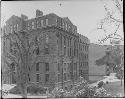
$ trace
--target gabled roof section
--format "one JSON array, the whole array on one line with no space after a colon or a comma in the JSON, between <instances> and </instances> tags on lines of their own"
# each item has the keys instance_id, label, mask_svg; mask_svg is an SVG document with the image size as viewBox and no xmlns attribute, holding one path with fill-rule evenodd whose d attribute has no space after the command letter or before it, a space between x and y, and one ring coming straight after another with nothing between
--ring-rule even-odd
<instances>
[{"instance_id":1,"label":"gabled roof section","mask_svg":"<svg viewBox=\"0 0 125 99\"><path fill-rule=\"evenodd\" d=\"M64 20L73 25L73 24L68 17L63 17Z\"/></svg>"}]
</instances>

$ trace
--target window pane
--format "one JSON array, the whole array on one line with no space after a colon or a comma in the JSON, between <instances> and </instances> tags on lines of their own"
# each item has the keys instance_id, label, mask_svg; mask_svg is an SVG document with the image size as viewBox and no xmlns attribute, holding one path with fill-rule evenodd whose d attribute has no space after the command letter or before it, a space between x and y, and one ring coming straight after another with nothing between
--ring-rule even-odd
<instances>
[{"instance_id":1,"label":"window pane","mask_svg":"<svg viewBox=\"0 0 125 99\"><path fill-rule=\"evenodd\" d=\"M36 71L39 71L39 63L37 63L36 66Z\"/></svg>"},{"instance_id":2,"label":"window pane","mask_svg":"<svg viewBox=\"0 0 125 99\"><path fill-rule=\"evenodd\" d=\"M35 29L35 24L36 23L32 22L32 29Z\"/></svg>"},{"instance_id":3,"label":"window pane","mask_svg":"<svg viewBox=\"0 0 125 99\"><path fill-rule=\"evenodd\" d=\"M66 73L64 73L64 79L66 82Z\"/></svg>"},{"instance_id":4,"label":"window pane","mask_svg":"<svg viewBox=\"0 0 125 99\"><path fill-rule=\"evenodd\" d=\"M49 63L45 63L45 70L48 71L49 71Z\"/></svg>"},{"instance_id":5,"label":"window pane","mask_svg":"<svg viewBox=\"0 0 125 99\"><path fill-rule=\"evenodd\" d=\"M39 48L36 48L36 55L39 55Z\"/></svg>"},{"instance_id":6,"label":"window pane","mask_svg":"<svg viewBox=\"0 0 125 99\"><path fill-rule=\"evenodd\" d=\"M62 81L61 80L61 77L59 73L58 75L58 82Z\"/></svg>"},{"instance_id":7,"label":"window pane","mask_svg":"<svg viewBox=\"0 0 125 99\"><path fill-rule=\"evenodd\" d=\"M43 20L41 20L41 27L43 27Z\"/></svg>"},{"instance_id":8,"label":"window pane","mask_svg":"<svg viewBox=\"0 0 125 99\"><path fill-rule=\"evenodd\" d=\"M48 26L48 19L46 19L46 26Z\"/></svg>"},{"instance_id":9,"label":"window pane","mask_svg":"<svg viewBox=\"0 0 125 99\"><path fill-rule=\"evenodd\" d=\"M58 63L58 70L60 73L60 63Z\"/></svg>"},{"instance_id":10,"label":"window pane","mask_svg":"<svg viewBox=\"0 0 125 99\"><path fill-rule=\"evenodd\" d=\"M36 74L36 81L39 82L39 74Z\"/></svg>"},{"instance_id":11,"label":"window pane","mask_svg":"<svg viewBox=\"0 0 125 99\"><path fill-rule=\"evenodd\" d=\"M48 82L49 80L49 74L45 74L45 82Z\"/></svg>"}]
</instances>

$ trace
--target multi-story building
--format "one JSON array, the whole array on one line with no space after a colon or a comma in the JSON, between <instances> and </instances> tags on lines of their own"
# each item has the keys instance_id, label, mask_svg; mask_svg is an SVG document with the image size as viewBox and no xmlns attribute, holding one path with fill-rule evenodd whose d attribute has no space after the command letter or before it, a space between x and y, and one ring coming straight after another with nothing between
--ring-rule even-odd
<instances>
[{"instance_id":1,"label":"multi-story building","mask_svg":"<svg viewBox=\"0 0 125 99\"><path fill-rule=\"evenodd\" d=\"M13 34L13 32L22 33L26 33L28 34L29 42L35 41L35 45L31 52L34 56L32 57L35 57L29 61L34 61L35 59L35 64L32 64L28 66L28 70L29 72L27 73L28 77L28 82L31 83L39 84L42 86L52 88L55 86L62 86L65 88L69 88L67 87L75 82L76 82L80 75L84 77L85 74L85 78L88 79L87 74L88 76L88 56L88 52L89 40L85 37L77 33L77 28L67 17L63 18L60 17L53 13L48 14L44 16L42 11L36 10L36 17L31 19L28 19L28 17L24 15L20 15L22 16L20 17L14 15L6 21L6 24L2 30L3 34L10 35L8 34ZM13 42L11 45L10 41L4 40L3 41L3 51L4 55L8 52L12 52L13 46ZM5 63L5 62L2 63L3 67L7 67ZM12 82L13 75L8 79L12 79L8 81ZM14 64L14 62L10 62L10 65ZM26 42L26 39L22 41ZM5 77L2 79L6 79L6 75ZM17 65L13 65L13 67L16 66ZM16 81L15 79L14 82Z\"/></svg>"},{"instance_id":2,"label":"multi-story building","mask_svg":"<svg viewBox=\"0 0 125 99\"><path fill-rule=\"evenodd\" d=\"M80 35L79 40L79 74L80 76L86 78L84 79L89 80L89 43L90 43L87 37L84 36L79 34Z\"/></svg>"}]
</instances>

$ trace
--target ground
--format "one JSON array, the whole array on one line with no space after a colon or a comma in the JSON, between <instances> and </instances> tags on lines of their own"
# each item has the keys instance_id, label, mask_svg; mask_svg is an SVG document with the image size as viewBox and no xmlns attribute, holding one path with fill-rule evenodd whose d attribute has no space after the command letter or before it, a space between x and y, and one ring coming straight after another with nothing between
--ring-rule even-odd
<instances>
[{"instance_id":1,"label":"ground","mask_svg":"<svg viewBox=\"0 0 125 99\"><path fill-rule=\"evenodd\" d=\"M108 93L113 93L111 94L116 95L121 94L120 98L121 97L125 96L124 95L124 80L122 80L122 87L121 84L121 80L118 79L114 77L111 76L107 77L102 77L106 79L102 79L90 84L90 86L98 86L98 82L101 81L105 81L103 82L108 81L109 83L104 85L103 87L107 90ZM2 98L20 98L23 96L12 94L7 94L9 95L6 95ZM5 84L4 86L3 84L3 90L9 90L15 86L16 85L9 85ZM32 98L30 97L35 98L47 98L47 96L43 95L38 95L40 96L36 95L38 96L28 95L28 98Z\"/></svg>"},{"instance_id":2,"label":"ground","mask_svg":"<svg viewBox=\"0 0 125 99\"><path fill-rule=\"evenodd\" d=\"M116 81L118 82L112 82L105 85L104 87L107 91L112 93L113 95L120 94L123 96L124 96L124 81L122 81L122 85L123 84L121 87L121 81Z\"/></svg>"},{"instance_id":3,"label":"ground","mask_svg":"<svg viewBox=\"0 0 125 99\"><path fill-rule=\"evenodd\" d=\"M123 97L124 95L124 80L122 80L122 87L121 84L121 80L119 79L117 79L117 77L110 75L112 76L105 76L101 78L104 78L100 80L100 79L95 82L90 84L90 86L96 86L97 87L99 82L102 81L106 83L107 80L108 82L108 84L106 84L103 86L107 91L108 92L114 94L112 95L116 95L120 94L121 96L119 97Z\"/></svg>"}]
</instances>

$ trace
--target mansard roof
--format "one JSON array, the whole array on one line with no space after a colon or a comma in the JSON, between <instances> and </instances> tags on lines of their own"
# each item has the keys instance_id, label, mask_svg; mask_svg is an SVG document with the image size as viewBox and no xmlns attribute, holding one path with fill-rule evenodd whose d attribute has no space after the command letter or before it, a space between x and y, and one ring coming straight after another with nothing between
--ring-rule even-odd
<instances>
[{"instance_id":1,"label":"mansard roof","mask_svg":"<svg viewBox=\"0 0 125 99\"><path fill-rule=\"evenodd\" d=\"M12 23L14 22L12 21L21 20L21 18L17 16L13 15L6 21L6 24Z\"/></svg>"},{"instance_id":2,"label":"mansard roof","mask_svg":"<svg viewBox=\"0 0 125 99\"><path fill-rule=\"evenodd\" d=\"M68 17L63 17L64 20L73 25L73 24Z\"/></svg>"}]
</instances>

